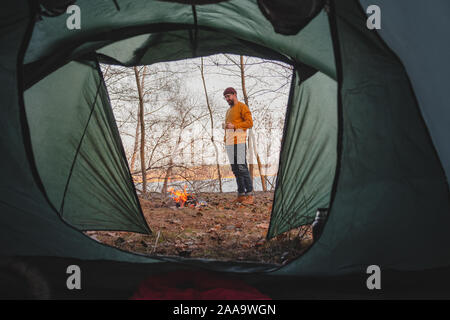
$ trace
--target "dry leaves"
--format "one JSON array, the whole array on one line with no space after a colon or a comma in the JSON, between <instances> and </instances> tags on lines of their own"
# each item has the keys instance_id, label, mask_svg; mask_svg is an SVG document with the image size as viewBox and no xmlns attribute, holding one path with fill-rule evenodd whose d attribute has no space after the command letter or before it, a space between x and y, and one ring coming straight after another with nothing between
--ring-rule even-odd
<instances>
[{"instance_id":1,"label":"dry leaves","mask_svg":"<svg viewBox=\"0 0 450 320\"><path fill-rule=\"evenodd\" d=\"M152 255L161 255L216 259L223 260L243 260L282 264L293 258L306 249L302 242L294 236L283 236L269 241L265 239L269 224L273 193L257 192L255 196L255 204L251 206L242 206L231 203L236 194L200 194L201 198L207 201L208 205L199 209L187 208L175 208L164 207L163 202L157 199L153 201L147 200L141 200L141 202L146 220L153 232L150 236L128 232L94 231L89 231L85 233L97 240L124 250ZM311 243L307 232L305 239ZM298 230L292 233L298 235Z\"/></svg>"}]
</instances>

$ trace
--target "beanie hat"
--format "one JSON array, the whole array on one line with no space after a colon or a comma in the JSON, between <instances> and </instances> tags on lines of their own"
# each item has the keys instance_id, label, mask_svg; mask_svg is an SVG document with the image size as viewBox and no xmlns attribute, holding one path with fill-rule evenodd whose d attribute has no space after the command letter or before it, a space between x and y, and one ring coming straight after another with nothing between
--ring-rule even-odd
<instances>
[{"instance_id":1,"label":"beanie hat","mask_svg":"<svg viewBox=\"0 0 450 320\"><path fill-rule=\"evenodd\" d=\"M237 94L236 90L234 88L230 87L229 87L225 89L223 93L223 95L232 94Z\"/></svg>"}]
</instances>

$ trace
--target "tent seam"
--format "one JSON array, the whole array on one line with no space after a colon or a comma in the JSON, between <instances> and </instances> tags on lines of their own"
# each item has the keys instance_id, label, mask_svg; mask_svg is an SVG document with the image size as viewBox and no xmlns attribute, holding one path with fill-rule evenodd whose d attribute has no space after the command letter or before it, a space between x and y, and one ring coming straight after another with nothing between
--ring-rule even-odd
<instances>
[{"instance_id":1,"label":"tent seam","mask_svg":"<svg viewBox=\"0 0 450 320\"><path fill-rule=\"evenodd\" d=\"M131 182L133 193L139 209L139 213L141 214L141 218L145 224L148 234L151 234L152 232L145 218L145 216L142 210L139 199L137 195L136 188L135 184L134 184L130 168L129 167L122 141L120 140L119 148L121 152L122 155L122 159L126 165L128 175ZM100 81L103 85L110 106L110 99L106 84L100 66L100 65L97 58L96 61L97 70L100 76Z\"/></svg>"},{"instance_id":2,"label":"tent seam","mask_svg":"<svg viewBox=\"0 0 450 320\"><path fill-rule=\"evenodd\" d=\"M63 213L65 202L65 200L68 189L71 179L74 168L80 152L81 146L84 140L87 130L88 127L93 114L99 93L102 82L100 78L99 85L98 83L96 94L92 104L90 113L84 129L83 133L81 137L74 156L67 180L64 190L62 201L59 212L60 217L63 217Z\"/></svg>"}]
</instances>

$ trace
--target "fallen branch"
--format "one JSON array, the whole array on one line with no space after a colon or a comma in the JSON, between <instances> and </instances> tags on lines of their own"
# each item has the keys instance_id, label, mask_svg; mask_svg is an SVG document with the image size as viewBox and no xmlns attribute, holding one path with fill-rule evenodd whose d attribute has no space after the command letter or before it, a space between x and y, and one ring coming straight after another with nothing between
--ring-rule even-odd
<instances>
[{"instance_id":1,"label":"fallen branch","mask_svg":"<svg viewBox=\"0 0 450 320\"><path fill-rule=\"evenodd\" d=\"M152 254L156 251L156 249L158 242L161 232L160 230L159 230L157 235L153 249Z\"/></svg>"}]
</instances>

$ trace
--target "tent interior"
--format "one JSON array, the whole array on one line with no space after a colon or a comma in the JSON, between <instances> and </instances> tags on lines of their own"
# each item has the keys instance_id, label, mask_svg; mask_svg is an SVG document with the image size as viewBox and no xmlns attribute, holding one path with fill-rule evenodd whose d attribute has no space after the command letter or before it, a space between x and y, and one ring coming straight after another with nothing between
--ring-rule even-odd
<instances>
[{"instance_id":1,"label":"tent interior","mask_svg":"<svg viewBox=\"0 0 450 320\"><path fill-rule=\"evenodd\" d=\"M180 269L206 270L237 275L274 298L377 296L365 287L366 267L375 264L389 271L385 276L393 287L392 296L415 294L443 295L450 280L445 268L450 264L449 244L450 204L446 175L425 124L407 74L400 60L375 32L366 28L366 17L359 1L304 1L302 23L291 28L271 23L261 11L264 1L212 1L218 3L193 5L163 1L76 1L82 12L82 26L79 31L66 28L67 14L35 17L36 7L24 0L12 4L2 13L4 24L15 30L0 38L10 48L1 52L2 61L9 61L8 73L2 74L3 92L8 92L9 107L0 127L4 155L1 160L1 255L19 257L40 267L52 280L58 295L65 298L126 297L145 276ZM133 66L211 55L217 53L234 53L283 61L294 66L268 238L313 221L318 208L329 208L329 216L322 235L304 255L283 267L275 268L261 264L149 256L127 253L96 242L83 234L82 230L119 230L143 233L151 232L142 213L112 111L99 63ZM68 263L80 265L90 279L84 292L66 292L64 279L53 274ZM408 282L419 273L425 281ZM110 277L121 280L111 284Z\"/></svg>"},{"instance_id":2,"label":"tent interior","mask_svg":"<svg viewBox=\"0 0 450 320\"><path fill-rule=\"evenodd\" d=\"M334 61L327 17L324 11L297 36L298 40L309 44L308 49L302 50L297 41L282 42L265 17L251 17L254 24L265 25L267 32L257 38L248 30L244 31L255 38L251 41L227 34L219 25L213 31L209 26L211 13L208 6L193 7L170 4L165 8L159 3L158 12L174 12L169 8L174 6L191 20L194 11L197 19L193 27L175 25L170 28L182 30L166 30L166 26L151 26L155 31L128 37L131 31L117 31L107 45L102 41L90 41L75 50L78 58L61 66L50 67L53 71L31 85L25 92L25 105L36 167L49 200L62 219L80 230L122 230L145 233L150 231L143 217L123 154L123 149L113 115L105 86L98 63L108 63L127 66L143 65L219 53L251 54L259 57L275 59L295 65L296 76L292 83L290 117L291 123L287 123L284 144L291 147L283 148L286 175L280 175L278 183L284 186L277 191L268 238L299 226L311 223L318 207L328 207L335 168L336 158L337 120L336 81L326 74L304 64L300 60L316 60L325 71L333 75ZM45 56L42 43L34 48L32 40L24 57L31 71L36 65L36 56ZM228 17L229 21L223 21L223 28L239 17L226 5L220 5L214 13ZM268 47L263 41L276 45L278 41L286 47L282 54ZM291 143L299 134L303 137L300 143ZM310 32L320 36L312 43ZM48 64L57 64L53 55ZM43 64L39 64L34 72L40 72ZM144 30L134 30L140 34Z\"/></svg>"}]
</instances>

